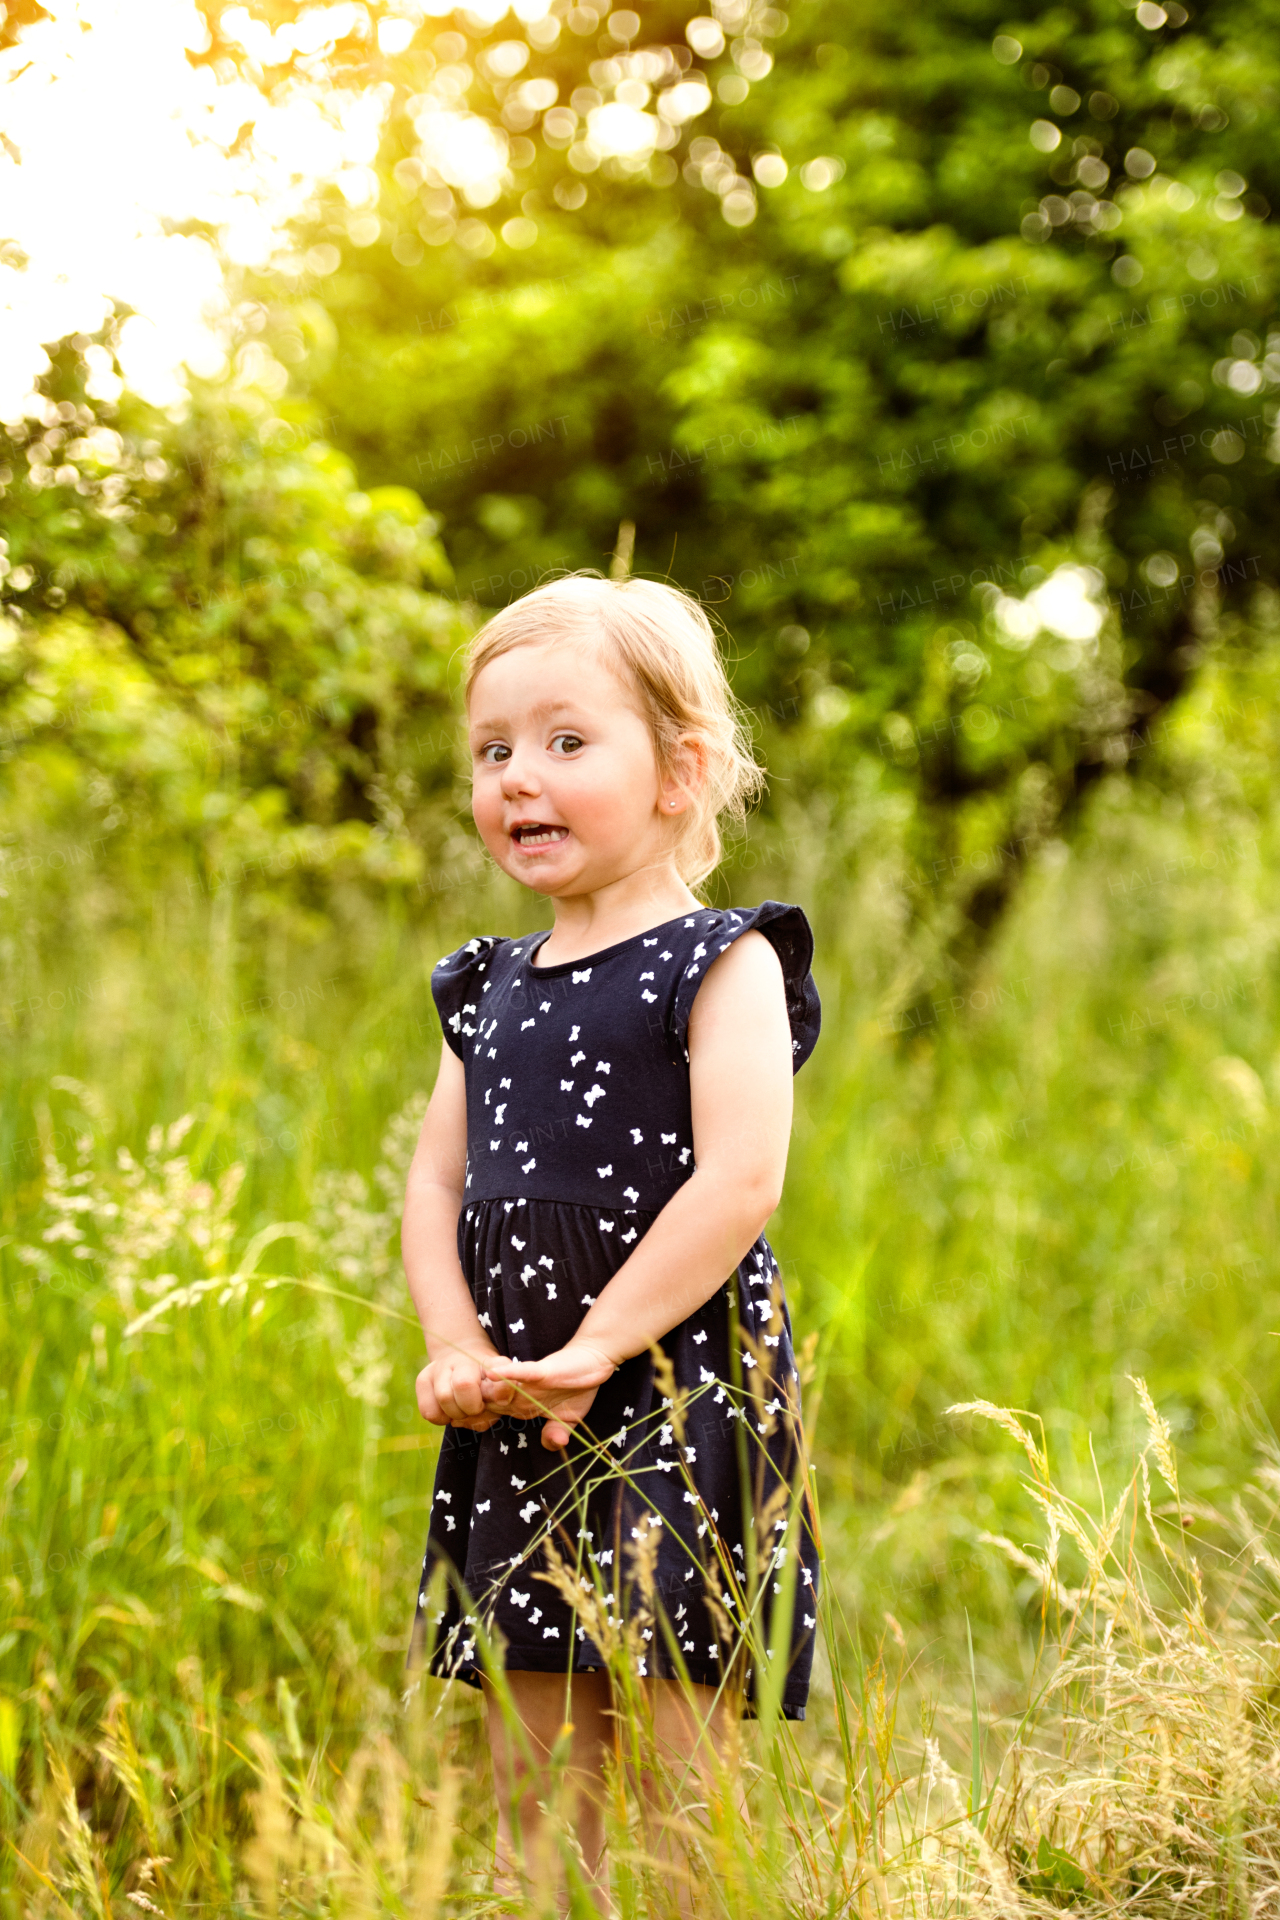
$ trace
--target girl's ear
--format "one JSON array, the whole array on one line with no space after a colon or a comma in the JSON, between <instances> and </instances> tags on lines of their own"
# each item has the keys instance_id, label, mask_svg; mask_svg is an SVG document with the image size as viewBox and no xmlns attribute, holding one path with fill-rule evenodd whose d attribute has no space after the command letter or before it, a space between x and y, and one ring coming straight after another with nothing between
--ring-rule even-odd
<instances>
[{"instance_id":1,"label":"girl's ear","mask_svg":"<svg viewBox=\"0 0 1280 1920\"><path fill-rule=\"evenodd\" d=\"M697 735L685 734L677 742L666 773L660 785L659 812L670 816L683 812L705 783L708 769L708 756L705 742Z\"/></svg>"}]
</instances>

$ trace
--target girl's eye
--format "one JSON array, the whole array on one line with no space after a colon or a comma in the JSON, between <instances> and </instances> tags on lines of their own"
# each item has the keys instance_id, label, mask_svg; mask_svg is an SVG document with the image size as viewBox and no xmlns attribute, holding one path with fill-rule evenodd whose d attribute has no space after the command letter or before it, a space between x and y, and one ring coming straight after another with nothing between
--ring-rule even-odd
<instances>
[{"instance_id":1,"label":"girl's eye","mask_svg":"<svg viewBox=\"0 0 1280 1920\"><path fill-rule=\"evenodd\" d=\"M581 737L572 733L563 733L555 736L551 744L553 751L565 754L574 752L581 747L584 743Z\"/></svg>"},{"instance_id":2,"label":"girl's eye","mask_svg":"<svg viewBox=\"0 0 1280 1920\"><path fill-rule=\"evenodd\" d=\"M478 756L483 763L492 764L499 764L510 757L510 748L503 742L490 742L482 748Z\"/></svg>"}]
</instances>

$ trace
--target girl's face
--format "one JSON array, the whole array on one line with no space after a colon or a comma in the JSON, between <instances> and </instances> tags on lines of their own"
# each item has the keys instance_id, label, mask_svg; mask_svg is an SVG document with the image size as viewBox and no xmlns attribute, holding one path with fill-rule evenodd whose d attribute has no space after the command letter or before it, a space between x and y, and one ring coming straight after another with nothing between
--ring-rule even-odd
<instances>
[{"instance_id":1,"label":"girl's face","mask_svg":"<svg viewBox=\"0 0 1280 1920\"><path fill-rule=\"evenodd\" d=\"M659 775L649 728L631 694L590 649L555 641L513 649L484 666L474 685L469 710L473 817L488 850L503 870L541 894L556 897L595 891L639 869L665 863L675 839L670 828L686 804L684 789Z\"/></svg>"}]
</instances>

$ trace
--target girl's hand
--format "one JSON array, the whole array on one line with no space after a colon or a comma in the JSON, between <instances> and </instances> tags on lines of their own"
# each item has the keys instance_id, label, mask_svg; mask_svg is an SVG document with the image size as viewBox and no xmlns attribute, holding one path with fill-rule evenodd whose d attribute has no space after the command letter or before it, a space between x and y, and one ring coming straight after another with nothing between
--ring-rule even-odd
<instances>
[{"instance_id":1,"label":"girl's hand","mask_svg":"<svg viewBox=\"0 0 1280 1920\"><path fill-rule=\"evenodd\" d=\"M542 1432L542 1445L549 1450L560 1450L568 1444L571 1429L586 1417L599 1387L618 1369L602 1349L576 1339L539 1361L521 1362L497 1356L487 1363L486 1374L495 1386L513 1382L514 1397L504 1410L516 1418L533 1418L541 1414L548 1416Z\"/></svg>"},{"instance_id":2,"label":"girl's hand","mask_svg":"<svg viewBox=\"0 0 1280 1920\"><path fill-rule=\"evenodd\" d=\"M454 1349L427 1364L416 1378L417 1402L421 1416L430 1423L454 1426L485 1433L508 1412L516 1390L505 1382L487 1377L489 1362L503 1359L495 1350L471 1351Z\"/></svg>"}]
</instances>

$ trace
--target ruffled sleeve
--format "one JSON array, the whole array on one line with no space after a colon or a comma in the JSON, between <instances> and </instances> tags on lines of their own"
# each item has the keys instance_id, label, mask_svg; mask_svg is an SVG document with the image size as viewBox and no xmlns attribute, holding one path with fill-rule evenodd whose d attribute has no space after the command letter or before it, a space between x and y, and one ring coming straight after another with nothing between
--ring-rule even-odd
<instances>
[{"instance_id":1,"label":"ruffled sleeve","mask_svg":"<svg viewBox=\"0 0 1280 1920\"><path fill-rule=\"evenodd\" d=\"M782 968L792 1037L793 1071L797 1071L813 1051L819 1035L821 1015L819 995L811 971L814 948L813 934L803 910L798 906L768 901L753 910L732 910L717 914L718 924L703 932L684 966L675 993L671 1030L673 1058L688 1062L687 1034L692 1005L707 971L722 952L748 931L760 931L776 949Z\"/></svg>"},{"instance_id":2,"label":"ruffled sleeve","mask_svg":"<svg viewBox=\"0 0 1280 1920\"><path fill-rule=\"evenodd\" d=\"M458 1057L463 1058L466 1040L476 1032L480 998L491 953L498 940L498 936L478 936L439 961L431 974L431 990L446 1042Z\"/></svg>"}]
</instances>

